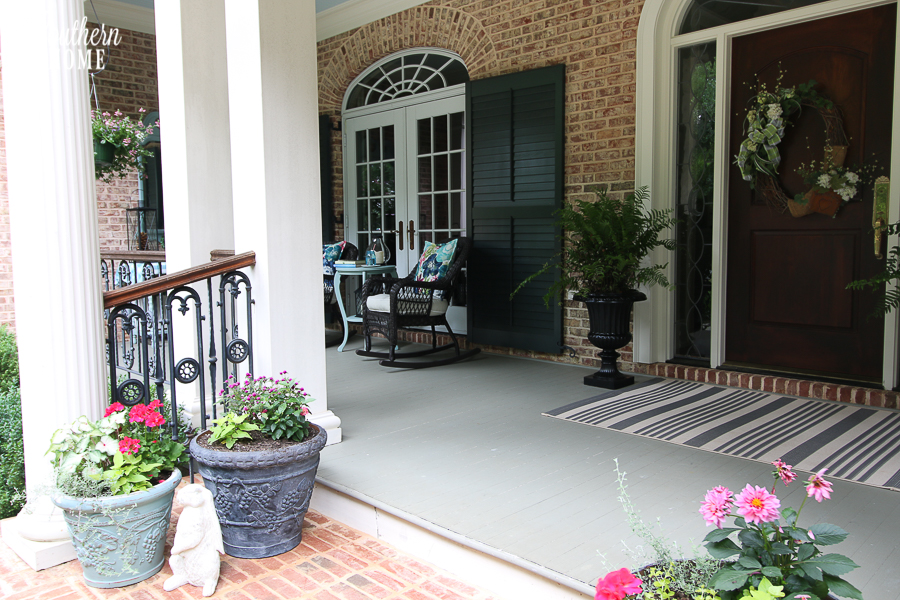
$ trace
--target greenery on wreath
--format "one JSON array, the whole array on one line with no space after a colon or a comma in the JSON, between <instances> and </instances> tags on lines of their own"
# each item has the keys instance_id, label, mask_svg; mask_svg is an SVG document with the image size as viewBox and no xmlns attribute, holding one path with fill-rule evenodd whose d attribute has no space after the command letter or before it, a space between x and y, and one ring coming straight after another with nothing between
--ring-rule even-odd
<instances>
[{"instance_id":1,"label":"greenery on wreath","mask_svg":"<svg viewBox=\"0 0 900 600\"><path fill-rule=\"evenodd\" d=\"M249 433L242 435L238 432L247 432L259 429L266 437L276 440L303 441L309 433L311 427L307 417L310 411L306 405L313 400L306 391L283 371L277 380L271 377L259 377L255 379L248 373L243 383L227 379L225 388L219 393L228 413L216 422L210 442L221 441L230 449L238 438L249 437Z\"/></svg>"},{"instance_id":2,"label":"greenery on wreath","mask_svg":"<svg viewBox=\"0 0 900 600\"><path fill-rule=\"evenodd\" d=\"M669 283L664 272L668 264L645 264L644 259L656 248L675 249L675 239L660 239L661 234L677 222L671 215L672 211L645 209L650 197L647 187L641 187L621 200L607 196L606 189L594 188L598 200L593 202L579 199L559 210L557 225L562 229L563 249L557 262L548 262L521 283L510 296L510 299L532 280L554 268L559 270L560 276L544 297L545 304L549 307L551 299L568 289L581 296L609 293L623 293L640 286L657 284L668 287Z\"/></svg>"},{"instance_id":3,"label":"greenery on wreath","mask_svg":"<svg viewBox=\"0 0 900 600\"><path fill-rule=\"evenodd\" d=\"M860 186L872 182L874 167L864 167L852 169L841 166L836 166L827 160L819 161L812 160L809 165L802 163L797 170L811 190L818 192L832 192L841 197L843 203L847 203L857 195ZM807 203L807 199L804 194L797 194L793 199L802 205Z\"/></svg>"},{"instance_id":4,"label":"greenery on wreath","mask_svg":"<svg viewBox=\"0 0 900 600\"><path fill-rule=\"evenodd\" d=\"M154 124L145 125L139 121L135 121L117 109L114 113L91 111L92 131L93 139L101 144L108 144L113 147L114 157L112 162L108 164L95 163L95 175L97 179L107 183L124 176L134 169L143 174L145 167L143 158L154 155L144 144L144 140L153 133L153 127L159 127L158 119ZM139 112L144 113L146 109L140 108Z\"/></svg>"},{"instance_id":5,"label":"greenery on wreath","mask_svg":"<svg viewBox=\"0 0 900 600\"><path fill-rule=\"evenodd\" d=\"M742 142L735 161L741 172L742 178L754 186L757 172L776 178L781 157L778 146L784 138L786 129L791 123L791 119L806 105L828 110L834 109L833 102L817 93L814 88L817 84L814 80L792 87L786 88L781 85L784 73L779 73L774 90L769 92L764 83L759 83L759 91L752 99L744 123L744 132L746 137Z\"/></svg>"}]
</instances>

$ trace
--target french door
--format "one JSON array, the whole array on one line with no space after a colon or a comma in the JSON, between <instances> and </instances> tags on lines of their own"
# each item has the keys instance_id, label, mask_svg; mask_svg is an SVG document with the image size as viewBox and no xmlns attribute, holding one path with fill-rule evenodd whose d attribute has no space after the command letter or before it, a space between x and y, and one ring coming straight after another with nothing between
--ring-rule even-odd
<instances>
[{"instance_id":1,"label":"french door","mask_svg":"<svg viewBox=\"0 0 900 600\"><path fill-rule=\"evenodd\" d=\"M362 254L376 237L381 237L392 255L388 263L396 266L399 276L403 277L415 269L425 242L435 242L465 234L465 98L460 96L418 103L357 117L347 117L344 122L345 239L357 245ZM466 309L457 298L446 315L455 333L466 333Z\"/></svg>"}]
</instances>

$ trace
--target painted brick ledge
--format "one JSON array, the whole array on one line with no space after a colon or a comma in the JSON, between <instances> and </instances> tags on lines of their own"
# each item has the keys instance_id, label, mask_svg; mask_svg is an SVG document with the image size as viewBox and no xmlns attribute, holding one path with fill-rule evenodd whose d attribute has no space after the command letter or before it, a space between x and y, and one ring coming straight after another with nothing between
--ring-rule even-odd
<instances>
[{"instance_id":1,"label":"painted brick ledge","mask_svg":"<svg viewBox=\"0 0 900 600\"><path fill-rule=\"evenodd\" d=\"M900 408L900 393L855 386L833 384L783 377L757 375L710 368L681 366L666 363L644 364L635 363L633 371L641 374L687 380L797 396L838 401L870 406L896 409Z\"/></svg>"}]
</instances>

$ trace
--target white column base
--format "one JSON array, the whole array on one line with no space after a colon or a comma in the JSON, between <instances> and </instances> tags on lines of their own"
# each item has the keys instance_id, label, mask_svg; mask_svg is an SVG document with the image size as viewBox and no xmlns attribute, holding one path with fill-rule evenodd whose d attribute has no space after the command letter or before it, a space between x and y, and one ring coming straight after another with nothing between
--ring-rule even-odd
<instances>
[{"instance_id":1,"label":"white column base","mask_svg":"<svg viewBox=\"0 0 900 600\"><path fill-rule=\"evenodd\" d=\"M308 418L309 421L325 429L327 434L326 446L342 442L341 419L335 415L332 411L328 410L323 412L310 415Z\"/></svg>"},{"instance_id":2,"label":"white column base","mask_svg":"<svg viewBox=\"0 0 900 600\"><path fill-rule=\"evenodd\" d=\"M75 559L76 555L61 511L52 504L48 496L41 496L31 502L15 517L0 521L0 533L4 542L27 564L36 571L46 569Z\"/></svg>"}]
</instances>

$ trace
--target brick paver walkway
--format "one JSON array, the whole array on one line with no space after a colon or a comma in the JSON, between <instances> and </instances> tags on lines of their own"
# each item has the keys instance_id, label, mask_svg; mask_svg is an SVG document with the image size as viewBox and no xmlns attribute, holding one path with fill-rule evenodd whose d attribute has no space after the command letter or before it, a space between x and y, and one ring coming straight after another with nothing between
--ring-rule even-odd
<instances>
[{"instance_id":1,"label":"brick paver walkway","mask_svg":"<svg viewBox=\"0 0 900 600\"><path fill-rule=\"evenodd\" d=\"M290 552L266 559L250 560L224 556L217 590L213 597L231 600L276 600L296 598L323 600L403 599L408 600L500 600L431 565L426 564L373 538L310 510L304 523L302 544ZM9 600L134 600L202 598L201 589L188 584L171 592L165 592L161 584L172 574L168 564L156 575L138 584L122 588L106 590L87 587L83 582L78 560L35 573L0 540L0 597ZM168 536L166 556L171 545L180 508L176 503Z\"/></svg>"}]
</instances>

